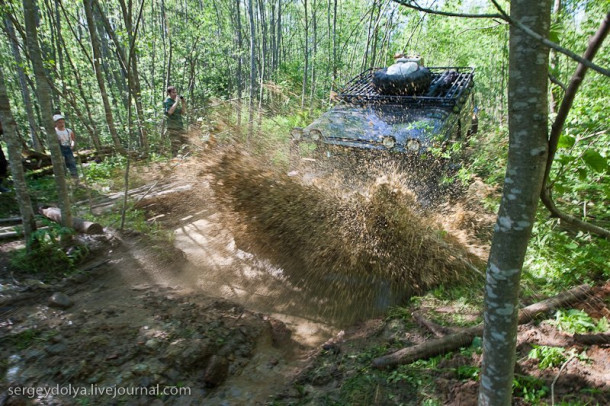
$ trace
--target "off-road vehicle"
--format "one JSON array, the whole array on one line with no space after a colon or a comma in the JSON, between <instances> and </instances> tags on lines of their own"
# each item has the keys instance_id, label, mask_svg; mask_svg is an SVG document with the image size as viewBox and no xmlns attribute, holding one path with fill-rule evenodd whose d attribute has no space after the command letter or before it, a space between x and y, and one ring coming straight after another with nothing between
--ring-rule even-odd
<instances>
[{"instance_id":1,"label":"off-road vehicle","mask_svg":"<svg viewBox=\"0 0 610 406\"><path fill-rule=\"evenodd\" d=\"M380 88L374 81L382 68L372 68L360 74L348 82L338 93L339 103L305 128L294 128L291 133L293 141L317 143L318 149L326 151L328 155L345 147L369 150L379 150L412 155L424 153L432 147L445 147L453 141L458 140L477 130L477 123L473 92L474 80L474 69L469 67L429 67L431 79L423 92L419 90L418 95L401 95L400 91L380 93Z\"/></svg>"}]
</instances>

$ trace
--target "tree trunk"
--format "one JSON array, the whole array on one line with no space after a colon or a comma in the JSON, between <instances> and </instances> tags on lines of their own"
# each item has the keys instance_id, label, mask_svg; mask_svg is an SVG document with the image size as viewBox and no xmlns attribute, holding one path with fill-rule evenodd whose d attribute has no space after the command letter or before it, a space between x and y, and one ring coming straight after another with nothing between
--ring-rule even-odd
<instances>
[{"instance_id":1,"label":"tree trunk","mask_svg":"<svg viewBox=\"0 0 610 406\"><path fill-rule=\"evenodd\" d=\"M47 135L47 143L51 154L57 190L64 226L68 227L72 227L72 218L65 176L64 160L59 146L59 142L54 128L53 115L53 108L51 98L52 92L48 82L38 41L38 36L36 24L36 4L35 0L24 0L24 17L27 39L27 46L35 77L37 89L37 97L39 102L42 119Z\"/></svg>"},{"instance_id":2,"label":"tree trunk","mask_svg":"<svg viewBox=\"0 0 610 406\"><path fill-rule=\"evenodd\" d=\"M509 152L502 199L496 224L486 274L485 306L483 344L483 358L479 399L479 405L510 405L514 370L518 313L517 309L521 271L534 220L544 174L548 150L547 136L548 118L548 61L549 49L534 41L520 29L510 26L509 91ZM550 27L550 0L535 2L515 0L511 2L511 17L527 26L546 38Z\"/></svg>"},{"instance_id":3,"label":"tree trunk","mask_svg":"<svg viewBox=\"0 0 610 406\"><path fill-rule=\"evenodd\" d=\"M304 8L304 22L305 26L304 33L304 44L303 48L304 60L304 65L302 86L301 105L301 109L304 109L305 103L305 96L307 92L307 85L309 58L309 45L308 47L309 39L309 30L308 7L308 0L303 0Z\"/></svg>"},{"instance_id":4,"label":"tree trunk","mask_svg":"<svg viewBox=\"0 0 610 406\"><path fill-rule=\"evenodd\" d=\"M242 70L243 62L243 42L241 20L241 12L240 8L241 0L236 0L236 12L237 14L236 19L237 41L238 56L237 79L237 128L241 134L242 112L242 108L243 76L243 68Z\"/></svg>"},{"instance_id":5,"label":"tree trunk","mask_svg":"<svg viewBox=\"0 0 610 406\"><path fill-rule=\"evenodd\" d=\"M313 33L312 46L311 80L310 89L310 103L309 110L311 115L313 109L314 99L316 87L316 66L317 44L317 28L316 5L316 0L312 0L312 29Z\"/></svg>"},{"instance_id":6,"label":"tree trunk","mask_svg":"<svg viewBox=\"0 0 610 406\"><path fill-rule=\"evenodd\" d=\"M23 166L21 160L21 152L20 143L16 131L16 124L10 109L10 105L5 83L4 75L0 64L0 116L4 137L8 150L8 157L16 193L17 199L22 220L27 252L31 250L32 239L31 237L36 228L30 197L28 193Z\"/></svg>"},{"instance_id":7,"label":"tree trunk","mask_svg":"<svg viewBox=\"0 0 610 406\"><path fill-rule=\"evenodd\" d=\"M280 66L282 55L282 48L283 50L282 43L283 43L282 38L282 0L278 0L277 23L277 42L276 59L276 68Z\"/></svg>"},{"instance_id":8,"label":"tree trunk","mask_svg":"<svg viewBox=\"0 0 610 406\"><path fill-rule=\"evenodd\" d=\"M333 72L332 76L333 90L336 86L337 76L337 41L336 37L337 37L336 33L337 23L337 1L339 0L334 0L333 24L333 32L332 36L333 48L333 57L332 72Z\"/></svg>"},{"instance_id":9,"label":"tree trunk","mask_svg":"<svg viewBox=\"0 0 610 406\"><path fill-rule=\"evenodd\" d=\"M269 33L270 41L270 72L269 77L273 78L276 72L277 68L276 60L277 48L277 41L276 32L277 34L276 25L276 5L274 0L272 0L270 6L270 24L269 28L270 34Z\"/></svg>"},{"instance_id":10,"label":"tree trunk","mask_svg":"<svg viewBox=\"0 0 610 406\"><path fill-rule=\"evenodd\" d=\"M253 105L256 92L256 61L255 44L256 46L255 38L256 30L255 32L253 5L253 0L248 0L248 6L250 29L250 90L249 111L248 134L249 139L253 136L253 126L254 114Z\"/></svg>"},{"instance_id":11,"label":"tree trunk","mask_svg":"<svg viewBox=\"0 0 610 406\"><path fill-rule=\"evenodd\" d=\"M145 124L144 111L141 98L141 86L139 78L137 54L135 43L135 38L137 34L134 30L133 17L131 6L131 0L128 7L124 0L120 0L121 8L122 9L129 42L129 47L126 52L122 51L129 61L126 63L128 76L128 84L130 88L132 97L135 102L140 145L147 156L149 152L149 147L148 136L145 129ZM121 44L116 40L116 34L113 39L118 50ZM103 15L101 8L97 0L94 0L98 6L99 13ZM106 29L111 31L114 34L113 30L107 24Z\"/></svg>"},{"instance_id":12,"label":"tree trunk","mask_svg":"<svg viewBox=\"0 0 610 406\"><path fill-rule=\"evenodd\" d=\"M32 107L32 102L28 88L22 61L12 21L7 15L4 20L6 29L10 38L11 46L11 50L14 58L20 85L20 87L27 115L30 133L30 138L34 151L43 152L44 150L39 138L35 114Z\"/></svg>"},{"instance_id":13,"label":"tree trunk","mask_svg":"<svg viewBox=\"0 0 610 406\"><path fill-rule=\"evenodd\" d=\"M62 41L63 51L70 66L76 82L78 90L87 114L86 120L76 107L76 100L73 101L73 107L79 116L79 118L85 127L86 127L92 142L96 150L101 151L102 146L91 110L90 106L89 99L85 93L85 86L84 86L80 75L70 55L70 51L64 41Z\"/></svg>"},{"instance_id":14,"label":"tree trunk","mask_svg":"<svg viewBox=\"0 0 610 406\"><path fill-rule=\"evenodd\" d=\"M556 85L551 85L551 90L550 95L551 99L550 106L550 112L554 114L557 110L557 105L561 97L561 88ZM559 54L556 50L550 49L550 66L551 74L558 78L557 74L559 67ZM560 19L562 7L561 0L554 0L553 11L554 23L558 24Z\"/></svg>"},{"instance_id":15,"label":"tree trunk","mask_svg":"<svg viewBox=\"0 0 610 406\"><path fill-rule=\"evenodd\" d=\"M161 19L163 38L163 52L164 66L166 66L166 71L165 75L164 84L163 94L165 95L165 89L170 85L171 77L171 65L172 61L171 40L170 28L169 28L166 14L165 9L165 1L161 0Z\"/></svg>"},{"instance_id":16,"label":"tree trunk","mask_svg":"<svg viewBox=\"0 0 610 406\"><path fill-rule=\"evenodd\" d=\"M86 18L89 31L93 55L93 65L105 112L106 120L116 150L125 155L125 150L118 135L115 125L112 111L106 90L106 86L102 75L100 46L98 41L96 28L92 8L92 0L84 0Z\"/></svg>"},{"instance_id":17,"label":"tree trunk","mask_svg":"<svg viewBox=\"0 0 610 406\"><path fill-rule=\"evenodd\" d=\"M362 65L360 70L363 71L368 67L369 55L371 44L371 40L373 35L372 33L374 21L375 11L377 3L377 0L373 0L373 3L370 12L370 16L368 26L368 32L366 45L364 54L363 55Z\"/></svg>"},{"instance_id":18,"label":"tree trunk","mask_svg":"<svg viewBox=\"0 0 610 406\"><path fill-rule=\"evenodd\" d=\"M267 46L267 31L265 13L265 8L262 0L258 0L260 21L259 25L261 32L260 36L262 40L261 42L260 63L259 86L259 95L257 113L258 111L257 132L259 132L262 124L262 118L263 114L262 109L262 105L264 97L264 82L267 72L268 59L267 57L268 53Z\"/></svg>"},{"instance_id":19,"label":"tree trunk","mask_svg":"<svg viewBox=\"0 0 610 406\"><path fill-rule=\"evenodd\" d=\"M50 19L50 21L54 21L56 32L55 44L55 48L57 55L60 77L63 78L65 77L65 67L64 56L61 50L61 46L63 39L61 28L61 23L59 7L59 0L54 0L54 6L53 10L49 10L50 14L52 11L54 14L54 20ZM62 81L62 91L65 92L67 86L66 81Z\"/></svg>"}]
</instances>

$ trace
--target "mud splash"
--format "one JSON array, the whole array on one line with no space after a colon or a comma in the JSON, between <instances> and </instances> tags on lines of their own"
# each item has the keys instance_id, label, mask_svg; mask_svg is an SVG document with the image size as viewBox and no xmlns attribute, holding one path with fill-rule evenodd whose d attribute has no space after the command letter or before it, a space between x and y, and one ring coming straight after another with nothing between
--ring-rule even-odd
<instances>
[{"instance_id":1,"label":"mud splash","mask_svg":"<svg viewBox=\"0 0 610 406\"><path fill-rule=\"evenodd\" d=\"M399 302L414 293L420 293L434 286L477 278L480 261L448 234L413 209L416 205L413 195L405 192L387 179L371 184L365 193L344 194L320 188L314 184L306 185L296 179L267 167L251 156L241 152L230 151L224 154L212 171L215 179L212 183L216 196L228 210L223 214L232 218L239 247L261 258L266 258L281 270L284 282L313 301L315 312L334 321L354 322L356 316L365 317L378 313Z\"/></svg>"}]
</instances>

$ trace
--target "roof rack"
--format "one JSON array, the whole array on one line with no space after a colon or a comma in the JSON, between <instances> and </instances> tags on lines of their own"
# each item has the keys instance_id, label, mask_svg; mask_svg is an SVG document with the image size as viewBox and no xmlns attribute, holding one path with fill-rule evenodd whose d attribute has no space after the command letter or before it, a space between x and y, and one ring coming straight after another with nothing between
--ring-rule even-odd
<instances>
[{"instance_id":1,"label":"roof rack","mask_svg":"<svg viewBox=\"0 0 610 406\"><path fill-rule=\"evenodd\" d=\"M474 68L470 67L428 67L432 73L432 81L429 89L426 94L419 96L403 96L385 95L379 94L372 84L373 72L384 68L370 68L349 81L338 93L339 98L346 103L357 104L380 103L405 104L428 105L440 105L450 107L454 106L463 94L468 88L473 86ZM448 85L443 85L443 80L450 72L454 72L455 76Z\"/></svg>"}]
</instances>

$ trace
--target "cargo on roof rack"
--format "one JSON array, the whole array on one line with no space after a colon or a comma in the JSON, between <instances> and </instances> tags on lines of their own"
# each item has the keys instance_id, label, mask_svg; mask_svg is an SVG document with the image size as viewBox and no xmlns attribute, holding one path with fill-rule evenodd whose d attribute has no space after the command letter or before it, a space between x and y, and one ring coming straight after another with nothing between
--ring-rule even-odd
<instances>
[{"instance_id":1,"label":"cargo on roof rack","mask_svg":"<svg viewBox=\"0 0 610 406\"><path fill-rule=\"evenodd\" d=\"M382 103L431 105L454 106L465 91L474 84L474 68L470 67L428 67L432 73L432 81L429 89L425 94L417 96L407 96L385 95L379 93L373 84L373 75L379 68L368 69L349 81L343 88L338 91L338 98L346 103L357 104Z\"/></svg>"}]
</instances>

